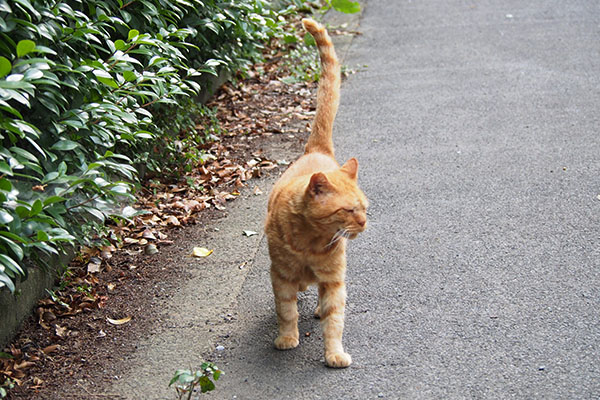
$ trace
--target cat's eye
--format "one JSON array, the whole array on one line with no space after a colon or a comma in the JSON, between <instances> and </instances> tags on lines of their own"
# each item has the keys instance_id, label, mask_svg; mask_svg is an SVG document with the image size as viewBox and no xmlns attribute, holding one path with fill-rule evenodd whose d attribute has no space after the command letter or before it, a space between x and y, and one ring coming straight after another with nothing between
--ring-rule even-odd
<instances>
[{"instance_id":1,"label":"cat's eye","mask_svg":"<svg viewBox=\"0 0 600 400\"><path fill-rule=\"evenodd\" d=\"M345 209L345 211L352 214L353 212L354 214L355 209Z\"/></svg>"}]
</instances>

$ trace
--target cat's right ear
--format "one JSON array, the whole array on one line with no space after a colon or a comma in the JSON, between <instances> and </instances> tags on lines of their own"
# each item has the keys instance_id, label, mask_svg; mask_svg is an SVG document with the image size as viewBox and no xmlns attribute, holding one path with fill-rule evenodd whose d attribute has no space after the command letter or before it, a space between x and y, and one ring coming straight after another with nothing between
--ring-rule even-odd
<instances>
[{"instance_id":1,"label":"cat's right ear","mask_svg":"<svg viewBox=\"0 0 600 400\"><path fill-rule=\"evenodd\" d=\"M321 172L317 172L312 175L308 186L307 191L310 195L314 197L318 195L322 194L326 192L330 185L330 184L325 174Z\"/></svg>"}]
</instances>

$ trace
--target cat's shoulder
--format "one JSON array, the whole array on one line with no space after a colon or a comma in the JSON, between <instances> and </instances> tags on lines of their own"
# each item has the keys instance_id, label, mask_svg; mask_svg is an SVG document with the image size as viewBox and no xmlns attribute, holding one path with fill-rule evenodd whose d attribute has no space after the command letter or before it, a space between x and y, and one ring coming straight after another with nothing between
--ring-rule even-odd
<instances>
[{"instance_id":1,"label":"cat's shoulder","mask_svg":"<svg viewBox=\"0 0 600 400\"><path fill-rule=\"evenodd\" d=\"M283 180L296 177L305 177L310 178L310 175L319 172L328 172L339 168L339 164L330 156L317 152L309 153L302 156L291 165L281 178Z\"/></svg>"}]
</instances>

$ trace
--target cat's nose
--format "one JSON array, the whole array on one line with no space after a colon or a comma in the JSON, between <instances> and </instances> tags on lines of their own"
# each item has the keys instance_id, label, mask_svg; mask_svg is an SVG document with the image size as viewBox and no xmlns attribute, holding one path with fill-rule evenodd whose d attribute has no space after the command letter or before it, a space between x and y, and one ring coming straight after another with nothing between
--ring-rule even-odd
<instances>
[{"instance_id":1,"label":"cat's nose","mask_svg":"<svg viewBox=\"0 0 600 400\"><path fill-rule=\"evenodd\" d=\"M361 216L356 218L356 221L359 226L364 227L366 223L366 218Z\"/></svg>"}]
</instances>

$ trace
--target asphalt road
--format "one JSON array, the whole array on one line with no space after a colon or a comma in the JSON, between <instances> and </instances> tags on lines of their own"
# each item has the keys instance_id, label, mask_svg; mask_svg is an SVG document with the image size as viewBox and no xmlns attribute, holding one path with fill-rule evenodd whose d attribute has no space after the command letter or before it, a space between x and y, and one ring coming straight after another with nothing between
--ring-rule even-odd
<instances>
[{"instance_id":1,"label":"asphalt road","mask_svg":"<svg viewBox=\"0 0 600 400\"><path fill-rule=\"evenodd\" d=\"M265 241L261 242L236 299L227 332L214 343L225 349L209 354L226 373L210 397L228 399L420 399L493 398L596 399L600 397L600 41L600 2L586 0L509 0L500 2L489 0L361 0L364 10L358 35L351 44L344 63L358 71L343 84L342 99L334 134L339 162L355 155L360 162L360 184L370 199L370 228L349 246L348 297L344 343L354 362L349 369L335 370L324 367L320 326L311 316L317 297L314 289L301 297L300 347L283 353L273 349L276 323L268 272L269 263Z\"/></svg>"}]
</instances>

